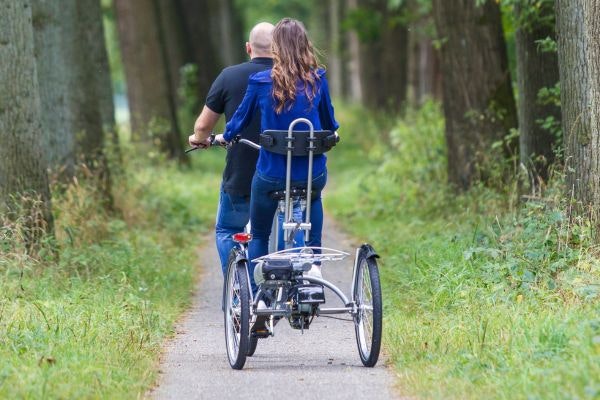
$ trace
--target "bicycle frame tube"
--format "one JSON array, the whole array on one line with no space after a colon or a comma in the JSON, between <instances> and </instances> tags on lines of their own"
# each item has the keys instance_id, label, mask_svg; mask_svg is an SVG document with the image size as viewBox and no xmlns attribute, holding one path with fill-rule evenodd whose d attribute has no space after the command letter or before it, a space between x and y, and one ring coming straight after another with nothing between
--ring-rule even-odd
<instances>
[{"instance_id":1,"label":"bicycle frame tube","mask_svg":"<svg viewBox=\"0 0 600 400\"><path fill-rule=\"evenodd\" d=\"M287 149L287 159L285 171L285 216L284 221L290 223L291 219L292 208L290 202L290 194L292 183L292 154L294 135L294 126L300 123L304 123L308 126L310 133L310 141L308 149L308 180L306 189L307 195L305 224L310 223L310 214L312 183L312 171L315 131L312 122L305 118L298 118L293 120L288 129L288 133L287 138L288 142ZM293 234L291 229L284 228L285 233L284 238L286 242L289 240L289 235ZM305 234L304 238L305 242L308 242L309 228L304 229Z\"/></svg>"},{"instance_id":2,"label":"bicycle frame tube","mask_svg":"<svg viewBox=\"0 0 600 400\"><path fill-rule=\"evenodd\" d=\"M288 129L288 134L286 170L286 189L284 222L290 222L292 209L290 202L291 180L291 170L293 141L293 129L297 123L306 123L309 127L310 136L308 151L308 169L307 192L307 202L305 223L310 224L311 203L313 155L314 149L314 128L311 121L305 118L298 118L291 123ZM284 238L286 242L289 240L289 236L293 232L289 229L284 229L285 233ZM308 242L310 229L305 227L305 242Z\"/></svg>"}]
</instances>

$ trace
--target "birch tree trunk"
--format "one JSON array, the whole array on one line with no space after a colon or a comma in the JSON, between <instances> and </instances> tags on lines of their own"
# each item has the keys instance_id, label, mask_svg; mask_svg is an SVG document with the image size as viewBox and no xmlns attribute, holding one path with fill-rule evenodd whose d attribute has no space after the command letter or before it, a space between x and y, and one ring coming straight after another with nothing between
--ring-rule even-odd
<instances>
[{"instance_id":1,"label":"birch tree trunk","mask_svg":"<svg viewBox=\"0 0 600 400\"><path fill-rule=\"evenodd\" d=\"M511 129L517 127L516 112L498 3L489 1L479 6L472 0L433 0L433 10L438 34L442 41L441 60L443 77L444 109L446 124L446 139L448 151L448 178L450 183L460 190L466 190L478 179L485 181L488 177L486 167L498 161L489 157L492 144L503 139Z\"/></svg>"},{"instance_id":2,"label":"birch tree trunk","mask_svg":"<svg viewBox=\"0 0 600 400\"><path fill-rule=\"evenodd\" d=\"M38 81L34 53L34 40L32 24L32 3L27 0L0 0L0 75L0 213L10 209L26 198L22 211L29 213L29 228L41 227L48 231L52 230L52 220L46 158L42 151L43 137L40 124L41 119ZM39 239L39 229L29 229L28 245L34 245ZM41 199L39 204L34 206L30 200ZM36 209L41 211L39 215L32 214Z\"/></svg>"}]
</instances>

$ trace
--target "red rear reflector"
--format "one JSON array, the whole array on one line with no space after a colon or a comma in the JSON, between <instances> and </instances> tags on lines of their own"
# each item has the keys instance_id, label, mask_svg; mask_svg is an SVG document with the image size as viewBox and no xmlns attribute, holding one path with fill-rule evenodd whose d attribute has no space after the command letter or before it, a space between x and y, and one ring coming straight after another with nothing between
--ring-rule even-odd
<instances>
[{"instance_id":1,"label":"red rear reflector","mask_svg":"<svg viewBox=\"0 0 600 400\"><path fill-rule=\"evenodd\" d=\"M239 243L243 243L243 244L247 243L252 240L252 235L249 233L237 233L232 235L232 237L235 242Z\"/></svg>"}]
</instances>

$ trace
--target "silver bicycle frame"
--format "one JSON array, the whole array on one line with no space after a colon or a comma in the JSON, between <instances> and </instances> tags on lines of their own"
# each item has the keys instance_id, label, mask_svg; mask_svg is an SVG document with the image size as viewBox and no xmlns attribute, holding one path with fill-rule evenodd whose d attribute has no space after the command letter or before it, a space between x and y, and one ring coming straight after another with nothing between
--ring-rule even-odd
<instances>
[{"instance_id":1,"label":"silver bicycle frame","mask_svg":"<svg viewBox=\"0 0 600 400\"><path fill-rule=\"evenodd\" d=\"M306 213L305 222L300 224L300 228L305 231L305 242L309 241L309 233L311 229L311 221L310 223L311 211L312 177L313 173L312 169L313 165L314 145L314 128L312 122L305 118L296 118L290 125L288 129L287 142L286 179L285 205L284 220L283 224L285 244L289 241L291 235L296 227L296 225L292 220L292 207L290 199L291 193L291 171L293 143L293 129L297 123L306 123L309 127L309 133L308 162L307 192Z\"/></svg>"}]
</instances>

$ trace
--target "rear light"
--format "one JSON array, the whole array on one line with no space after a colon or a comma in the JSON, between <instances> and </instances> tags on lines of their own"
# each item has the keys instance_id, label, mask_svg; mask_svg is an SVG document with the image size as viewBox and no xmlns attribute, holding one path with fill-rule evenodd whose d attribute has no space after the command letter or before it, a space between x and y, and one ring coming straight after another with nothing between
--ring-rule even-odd
<instances>
[{"instance_id":1,"label":"rear light","mask_svg":"<svg viewBox=\"0 0 600 400\"><path fill-rule=\"evenodd\" d=\"M232 239L237 243L245 244L252 240L252 235L249 233L235 233L237 234L233 234Z\"/></svg>"}]
</instances>

